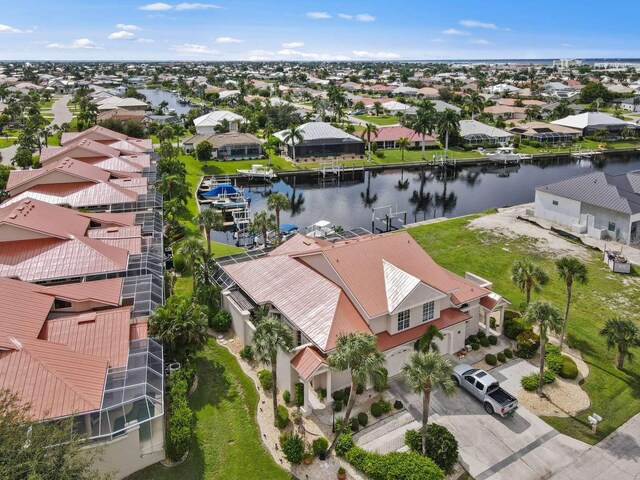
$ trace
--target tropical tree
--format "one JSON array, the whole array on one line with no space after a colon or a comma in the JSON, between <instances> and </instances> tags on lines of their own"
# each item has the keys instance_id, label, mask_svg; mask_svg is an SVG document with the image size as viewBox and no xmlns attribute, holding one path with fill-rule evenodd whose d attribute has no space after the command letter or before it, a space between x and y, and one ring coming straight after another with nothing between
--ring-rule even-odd
<instances>
[{"instance_id":1,"label":"tropical tree","mask_svg":"<svg viewBox=\"0 0 640 480\"><path fill-rule=\"evenodd\" d=\"M541 110L539 106L537 105L528 105L525 109L525 117L527 121L538 120L541 118Z\"/></svg>"},{"instance_id":2,"label":"tropical tree","mask_svg":"<svg viewBox=\"0 0 640 480\"><path fill-rule=\"evenodd\" d=\"M199 260L203 259L205 255L205 251L200 240L194 237L190 237L182 242L179 247L179 254L186 258L190 264L192 276L193 290L196 291L196 277L195 273L196 269L196 265Z\"/></svg>"},{"instance_id":3,"label":"tropical tree","mask_svg":"<svg viewBox=\"0 0 640 480\"><path fill-rule=\"evenodd\" d=\"M451 134L459 131L459 115L454 110L446 108L438 117L437 126L438 131L441 136L444 132L445 138L444 158L447 160L448 156L447 154L448 150L450 133Z\"/></svg>"},{"instance_id":4,"label":"tropical tree","mask_svg":"<svg viewBox=\"0 0 640 480\"><path fill-rule=\"evenodd\" d=\"M381 102L377 101L375 103L374 101L373 108L374 114L375 116L379 116L381 115L383 111L383 107Z\"/></svg>"},{"instance_id":5,"label":"tropical tree","mask_svg":"<svg viewBox=\"0 0 640 480\"><path fill-rule=\"evenodd\" d=\"M296 144L302 142L304 139L304 135L301 127L291 124L284 134L283 137L285 144L291 144L293 156L292 157L294 164L296 161L296 149L295 151Z\"/></svg>"},{"instance_id":6,"label":"tropical tree","mask_svg":"<svg viewBox=\"0 0 640 480\"><path fill-rule=\"evenodd\" d=\"M549 280L548 276L542 268L530 260L528 259L519 259L514 262L511 269L511 281L526 295L526 305L528 306L530 302L531 291L533 290L537 293L541 291L541 287L547 284Z\"/></svg>"},{"instance_id":7,"label":"tropical tree","mask_svg":"<svg viewBox=\"0 0 640 480\"><path fill-rule=\"evenodd\" d=\"M405 149L410 148L411 144L407 138L403 137L402 136L399 140L398 138L397 145L399 149L400 147L401 153L401 161L404 162L404 157Z\"/></svg>"},{"instance_id":8,"label":"tropical tree","mask_svg":"<svg viewBox=\"0 0 640 480\"><path fill-rule=\"evenodd\" d=\"M426 456L427 432L431 394L434 390L439 390L446 395L452 395L456 389L455 382L451 379L453 371L451 362L447 359L443 357L436 351L425 352L421 351L411 353L407 362L403 365L402 370L403 375L410 389L417 394L422 394L422 426L421 430L422 442L422 454Z\"/></svg>"},{"instance_id":9,"label":"tropical tree","mask_svg":"<svg viewBox=\"0 0 640 480\"><path fill-rule=\"evenodd\" d=\"M415 120L412 124L412 128L421 135L422 140L421 147L422 150L421 159L425 161L425 138L427 134L431 135L437 126L437 111L433 102L425 99L420 102L416 111L416 116Z\"/></svg>"},{"instance_id":10,"label":"tropical tree","mask_svg":"<svg viewBox=\"0 0 640 480\"><path fill-rule=\"evenodd\" d=\"M292 331L281 321L272 317L269 317L259 322L253 335L253 341L255 356L258 361L271 367L272 377L272 397L274 420L277 416L277 357L280 350L288 354L294 347Z\"/></svg>"},{"instance_id":11,"label":"tropical tree","mask_svg":"<svg viewBox=\"0 0 640 480\"><path fill-rule=\"evenodd\" d=\"M157 133L157 136L161 143L165 141L169 141L173 138L174 134L174 132L173 128L169 125L166 125L160 129Z\"/></svg>"},{"instance_id":12,"label":"tropical tree","mask_svg":"<svg viewBox=\"0 0 640 480\"><path fill-rule=\"evenodd\" d=\"M178 220L187 210L185 204L177 199L173 199L164 202L163 207L163 213L168 223L174 226L178 225Z\"/></svg>"},{"instance_id":13,"label":"tropical tree","mask_svg":"<svg viewBox=\"0 0 640 480\"><path fill-rule=\"evenodd\" d=\"M162 341L166 354L166 358L171 359L185 360L194 352L203 346L207 337L207 319L206 308L193 302L192 298L175 295L171 295L164 306L159 306L149 318L149 334Z\"/></svg>"},{"instance_id":14,"label":"tropical tree","mask_svg":"<svg viewBox=\"0 0 640 480\"><path fill-rule=\"evenodd\" d=\"M270 194L267 200L267 206L270 210L275 212L275 216L277 235L277 242L281 243L280 216L281 211L287 211L291 209L291 204L289 198L283 193L278 192Z\"/></svg>"},{"instance_id":15,"label":"tropical tree","mask_svg":"<svg viewBox=\"0 0 640 480\"><path fill-rule=\"evenodd\" d=\"M163 174L160 178L157 184L158 191L162 194L165 199L170 200L176 199L186 204L191 194L190 190L185 178L181 175Z\"/></svg>"},{"instance_id":16,"label":"tropical tree","mask_svg":"<svg viewBox=\"0 0 640 480\"><path fill-rule=\"evenodd\" d=\"M368 161L371 162L372 140L378 133L378 128L375 124L371 123L366 123L363 131L361 135L364 140L365 138L367 142L368 156Z\"/></svg>"},{"instance_id":17,"label":"tropical tree","mask_svg":"<svg viewBox=\"0 0 640 480\"><path fill-rule=\"evenodd\" d=\"M385 358L384 354L377 349L377 338L371 334L359 332L342 334L337 337L335 350L328 356L327 361L330 368L338 372L348 371L351 379L351 387L342 424L327 452L327 457L331 453L341 435L349 421L354 403L358 385L375 384L384 378L385 374L384 370Z\"/></svg>"},{"instance_id":18,"label":"tropical tree","mask_svg":"<svg viewBox=\"0 0 640 480\"><path fill-rule=\"evenodd\" d=\"M624 369L624 362L626 358L631 362L634 357L630 349L634 347L640 347L640 328L636 322L630 319L625 319L617 317L606 320L604 326L598 333L605 338L606 344L608 349L617 349L616 368L620 370Z\"/></svg>"},{"instance_id":19,"label":"tropical tree","mask_svg":"<svg viewBox=\"0 0 640 480\"><path fill-rule=\"evenodd\" d=\"M434 339L443 340L444 336L435 325L429 325L425 333L419 339L416 344L417 350L424 352L430 352L428 351L438 352L439 348Z\"/></svg>"},{"instance_id":20,"label":"tropical tree","mask_svg":"<svg viewBox=\"0 0 640 480\"><path fill-rule=\"evenodd\" d=\"M264 247L267 247L268 237L268 231L276 228L276 219L274 214L270 214L266 211L260 211L255 214L254 218L250 221L248 230L254 234L261 234L263 238L263 243Z\"/></svg>"},{"instance_id":21,"label":"tropical tree","mask_svg":"<svg viewBox=\"0 0 640 480\"><path fill-rule=\"evenodd\" d=\"M208 208L203 210L193 218L194 223L204 230L207 243L207 256L211 256L211 230L219 231L223 229L224 223L224 218L222 214L210 208Z\"/></svg>"},{"instance_id":22,"label":"tropical tree","mask_svg":"<svg viewBox=\"0 0 640 480\"><path fill-rule=\"evenodd\" d=\"M471 114L472 119L475 119L475 115L482 112L485 107L485 100L479 92L474 91L467 97L465 101L467 108Z\"/></svg>"},{"instance_id":23,"label":"tropical tree","mask_svg":"<svg viewBox=\"0 0 640 480\"><path fill-rule=\"evenodd\" d=\"M546 345L548 341L547 332L552 331L559 334L562 326L562 315L551 304L545 301L538 300L528 306L523 318L527 322L534 325L538 324L540 341L540 353L539 374L537 392L540 397L543 397L544 373Z\"/></svg>"},{"instance_id":24,"label":"tropical tree","mask_svg":"<svg viewBox=\"0 0 640 480\"><path fill-rule=\"evenodd\" d=\"M564 316L561 334L560 335L560 348L562 348L565 336L572 297L572 288L574 281L585 285L588 281L588 271L586 265L576 258L574 257L563 257L556 261L556 267L560 279L564 281L566 286L567 296Z\"/></svg>"}]
</instances>

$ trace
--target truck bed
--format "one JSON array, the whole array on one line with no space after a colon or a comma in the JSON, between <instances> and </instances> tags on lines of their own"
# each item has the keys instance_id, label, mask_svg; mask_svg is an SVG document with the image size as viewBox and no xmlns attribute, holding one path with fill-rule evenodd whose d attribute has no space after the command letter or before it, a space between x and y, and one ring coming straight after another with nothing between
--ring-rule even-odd
<instances>
[{"instance_id":1,"label":"truck bed","mask_svg":"<svg viewBox=\"0 0 640 480\"><path fill-rule=\"evenodd\" d=\"M505 406L516 400L517 399L500 387L499 387L494 390L486 394L490 397L500 405Z\"/></svg>"}]
</instances>

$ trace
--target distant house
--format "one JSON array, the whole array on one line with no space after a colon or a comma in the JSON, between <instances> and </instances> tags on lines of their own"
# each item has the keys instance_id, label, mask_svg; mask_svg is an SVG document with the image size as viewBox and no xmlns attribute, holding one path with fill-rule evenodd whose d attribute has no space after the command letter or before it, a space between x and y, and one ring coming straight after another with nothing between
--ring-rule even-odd
<instances>
[{"instance_id":1,"label":"distant house","mask_svg":"<svg viewBox=\"0 0 640 480\"><path fill-rule=\"evenodd\" d=\"M517 93L521 91L521 89L512 85L501 83L503 84L497 84L487 88L488 93L496 94L500 95L507 94L513 94Z\"/></svg>"},{"instance_id":2,"label":"distant house","mask_svg":"<svg viewBox=\"0 0 640 480\"><path fill-rule=\"evenodd\" d=\"M517 125L507 129L510 133L519 135L524 139L550 144L566 143L570 143L577 139L582 134L581 130L569 127L541 122L534 122L536 121Z\"/></svg>"},{"instance_id":3,"label":"distant house","mask_svg":"<svg viewBox=\"0 0 640 480\"><path fill-rule=\"evenodd\" d=\"M363 155L365 148L363 140L353 135L347 133L335 127L328 123L320 122L311 122L299 126L303 139L304 140L295 142L295 146L296 158L312 156L325 156L346 155L350 154L357 155ZM293 158L293 147L291 141L285 142L285 137L288 130L283 130L274 134L281 142L281 150L285 151L287 156Z\"/></svg>"},{"instance_id":4,"label":"distant house","mask_svg":"<svg viewBox=\"0 0 640 480\"><path fill-rule=\"evenodd\" d=\"M436 88L428 87L424 87L419 89L418 88L417 95L418 97L422 97L430 99L437 99L439 96L439 92Z\"/></svg>"},{"instance_id":5,"label":"distant house","mask_svg":"<svg viewBox=\"0 0 640 480\"><path fill-rule=\"evenodd\" d=\"M141 111L143 112L149 109L149 105L144 101L133 98L121 98L113 96L110 96L96 102L98 106L98 110L102 112L108 110L122 109L134 111Z\"/></svg>"},{"instance_id":6,"label":"distant house","mask_svg":"<svg viewBox=\"0 0 640 480\"><path fill-rule=\"evenodd\" d=\"M526 116L526 108L522 107L503 105L499 104L485 107L484 112L485 113L492 115L495 117L501 117L505 119L524 119Z\"/></svg>"},{"instance_id":7,"label":"distant house","mask_svg":"<svg viewBox=\"0 0 640 480\"><path fill-rule=\"evenodd\" d=\"M636 130L638 126L634 124L605 113L599 112L587 112L577 115L573 115L557 120L550 122L553 124L565 126L580 130L583 136L588 136L593 135L598 131L606 130L609 136L619 136L624 129Z\"/></svg>"},{"instance_id":8,"label":"distant house","mask_svg":"<svg viewBox=\"0 0 640 480\"><path fill-rule=\"evenodd\" d=\"M420 147L422 144L422 135L407 127L398 125L399 126L384 126L378 127L378 133L372 138L372 142L376 142L377 148L384 149L394 149L398 148L398 142L400 138L404 138L408 139L412 147ZM430 135L425 135L424 142L426 147L436 146L436 138Z\"/></svg>"},{"instance_id":9,"label":"distant house","mask_svg":"<svg viewBox=\"0 0 640 480\"><path fill-rule=\"evenodd\" d=\"M228 160L251 159L260 158L263 154L261 146L262 141L253 135L246 133L232 132L209 135L196 135L186 139L183 142L183 146L186 153L190 153L194 151L197 145L205 141L209 142L213 146L212 158L220 160Z\"/></svg>"},{"instance_id":10,"label":"distant house","mask_svg":"<svg viewBox=\"0 0 640 480\"><path fill-rule=\"evenodd\" d=\"M619 242L628 244L640 242L640 171L634 171L619 175L610 175L603 172L596 172L537 187L535 195L535 216L566 226L576 233L583 233L599 239L612 238Z\"/></svg>"},{"instance_id":11,"label":"distant house","mask_svg":"<svg viewBox=\"0 0 640 480\"><path fill-rule=\"evenodd\" d=\"M640 112L640 96L634 96L636 97L622 99L620 100L616 100L615 103L618 103L621 107L623 109L627 111L635 113Z\"/></svg>"},{"instance_id":12,"label":"distant house","mask_svg":"<svg viewBox=\"0 0 640 480\"><path fill-rule=\"evenodd\" d=\"M512 139L513 134L493 126L485 124L476 120L460 120L460 135L463 137L465 144L472 146L480 146L484 144L497 145L505 145Z\"/></svg>"},{"instance_id":13,"label":"distant house","mask_svg":"<svg viewBox=\"0 0 640 480\"><path fill-rule=\"evenodd\" d=\"M216 128L225 121L229 122L230 131L237 131L240 123L245 123L246 119L240 115L224 110L217 110L196 118L193 122L195 126L196 133L201 135L208 134L212 134L216 133Z\"/></svg>"},{"instance_id":14,"label":"distant house","mask_svg":"<svg viewBox=\"0 0 640 480\"><path fill-rule=\"evenodd\" d=\"M180 122L179 116L175 115L167 115L147 114L142 121L146 125L150 123L167 124L176 124Z\"/></svg>"}]
</instances>

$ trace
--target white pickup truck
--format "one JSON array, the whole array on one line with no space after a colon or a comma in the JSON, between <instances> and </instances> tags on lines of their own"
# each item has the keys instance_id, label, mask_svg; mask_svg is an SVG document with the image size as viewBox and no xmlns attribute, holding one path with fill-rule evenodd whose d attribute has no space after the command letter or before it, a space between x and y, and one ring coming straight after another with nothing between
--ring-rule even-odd
<instances>
[{"instance_id":1,"label":"white pickup truck","mask_svg":"<svg viewBox=\"0 0 640 480\"><path fill-rule=\"evenodd\" d=\"M496 413L503 417L512 415L518 407L517 399L501 388L498 381L484 370L472 368L469 364L460 364L453 368L454 378L460 387L466 390L483 403L485 411L490 414Z\"/></svg>"}]
</instances>

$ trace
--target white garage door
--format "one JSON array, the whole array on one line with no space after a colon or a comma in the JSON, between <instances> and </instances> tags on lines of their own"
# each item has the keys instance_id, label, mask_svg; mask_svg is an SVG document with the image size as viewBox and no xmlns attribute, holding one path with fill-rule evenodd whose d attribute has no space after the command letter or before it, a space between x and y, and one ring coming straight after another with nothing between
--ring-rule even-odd
<instances>
[{"instance_id":1,"label":"white garage door","mask_svg":"<svg viewBox=\"0 0 640 480\"><path fill-rule=\"evenodd\" d=\"M388 376L391 377L400 373L403 365L407 361L410 354L413 350L413 343L408 345L400 346L386 353L387 361L386 367L388 371Z\"/></svg>"}]
</instances>

